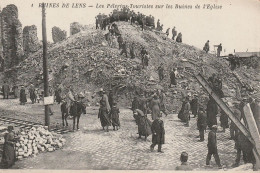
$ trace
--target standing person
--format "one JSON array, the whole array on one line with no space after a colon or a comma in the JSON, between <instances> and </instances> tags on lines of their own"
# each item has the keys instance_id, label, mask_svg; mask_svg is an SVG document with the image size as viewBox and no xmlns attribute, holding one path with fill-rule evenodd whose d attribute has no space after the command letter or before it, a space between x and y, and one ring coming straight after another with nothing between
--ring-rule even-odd
<instances>
[{"instance_id":1,"label":"standing person","mask_svg":"<svg viewBox=\"0 0 260 173\"><path fill-rule=\"evenodd\" d=\"M159 100L157 95L154 95L152 100L150 104L151 104L150 108L151 107L152 114L151 112L152 120L158 119L156 118L160 116L161 116L160 113L160 100Z\"/></svg>"},{"instance_id":2,"label":"standing person","mask_svg":"<svg viewBox=\"0 0 260 173\"><path fill-rule=\"evenodd\" d=\"M96 21L95 19L96 23L95 21L96 27L96 29L99 29L99 25L98 27L99 22L98 17L95 17Z\"/></svg>"},{"instance_id":3,"label":"standing person","mask_svg":"<svg viewBox=\"0 0 260 173\"><path fill-rule=\"evenodd\" d=\"M108 116L111 109L108 101L108 96L106 95L104 90L102 89L100 89L99 94L101 98L100 102L100 106L98 116L99 119L100 117L101 125L103 128L104 131L106 126L106 130L108 133L108 127L111 126L111 122L109 116Z\"/></svg>"},{"instance_id":4,"label":"standing person","mask_svg":"<svg viewBox=\"0 0 260 173\"><path fill-rule=\"evenodd\" d=\"M190 103L192 114L194 115L194 119L196 117L198 112L199 106L198 95L196 94L194 94L194 98L193 98Z\"/></svg>"},{"instance_id":5,"label":"standing person","mask_svg":"<svg viewBox=\"0 0 260 173\"><path fill-rule=\"evenodd\" d=\"M135 57L135 51L134 42L133 42L130 47L130 55L131 59L134 59Z\"/></svg>"},{"instance_id":6,"label":"standing person","mask_svg":"<svg viewBox=\"0 0 260 173\"><path fill-rule=\"evenodd\" d=\"M221 167L220 160L219 158L217 146L217 139L216 137L217 125L213 125L211 130L208 135L208 143L207 145L208 149L208 153L206 159L206 165L209 165L211 158L212 154L214 156L216 163L220 169Z\"/></svg>"},{"instance_id":7,"label":"standing person","mask_svg":"<svg viewBox=\"0 0 260 173\"><path fill-rule=\"evenodd\" d=\"M5 140L3 148L2 162L4 166L5 169L7 169L14 165L15 163L15 158L16 160L14 145L15 147L15 135L13 131L13 126L8 126L8 133L5 134L4 139Z\"/></svg>"},{"instance_id":8,"label":"standing person","mask_svg":"<svg viewBox=\"0 0 260 173\"><path fill-rule=\"evenodd\" d=\"M55 101L59 104L60 104L62 100L61 95L61 87L60 89L57 85L57 89L56 87L54 94L55 98Z\"/></svg>"},{"instance_id":9,"label":"standing person","mask_svg":"<svg viewBox=\"0 0 260 173\"><path fill-rule=\"evenodd\" d=\"M160 106L160 110L165 114L165 116L169 115L166 113L166 97L164 91L165 90L161 90L159 93Z\"/></svg>"},{"instance_id":10,"label":"standing person","mask_svg":"<svg viewBox=\"0 0 260 173\"><path fill-rule=\"evenodd\" d=\"M126 41L122 43L121 46L122 50L120 54L120 55L125 54L127 58L127 45Z\"/></svg>"},{"instance_id":11,"label":"standing person","mask_svg":"<svg viewBox=\"0 0 260 173\"><path fill-rule=\"evenodd\" d=\"M208 53L210 48L209 47L209 39L205 44L203 48L203 50L207 53Z\"/></svg>"},{"instance_id":12,"label":"standing person","mask_svg":"<svg viewBox=\"0 0 260 173\"><path fill-rule=\"evenodd\" d=\"M27 103L26 93L24 87L25 86L21 86L20 93L20 103L21 105L25 105L26 101Z\"/></svg>"},{"instance_id":13,"label":"standing person","mask_svg":"<svg viewBox=\"0 0 260 173\"><path fill-rule=\"evenodd\" d=\"M108 100L110 108L112 108L113 104L114 102L115 104L114 93L112 89L109 90Z\"/></svg>"},{"instance_id":14,"label":"standing person","mask_svg":"<svg viewBox=\"0 0 260 173\"><path fill-rule=\"evenodd\" d=\"M169 27L166 31L166 36L168 37L169 36L169 32L170 28Z\"/></svg>"},{"instance_id":15,"label":"standing person","mask_svg":"<svg viewBox=\"0 0 260 173\"><path fill-rule=\"evenodd\" d=\"M217 57L220 57L220 54L222 50L222 45L221 42L219 46L218 44L217 53Z\"/></svg>"},{"instance_id":16,"label":"standing person","mask_svg":"<svg viewBox=\"0 0 260 173\"><path fill-rule=\"evenodd\" d=\"M53 96L53 89L49 84L49 96ZM50 115L53 115L54 111L53 113L52 105L47 106L49 107L49 111ZM53 99L53 101L54 101L54 100Z\"/></svg>"},{"instance_id":17,"label":"standing person","mask_svg":"<svg viewBox=\"0 0 260 173\"><path fill-rule=\"evenodd\" d=\"M225 129L229 127L228 121L228 117L224 111L222 110L219 112L221 113L220 117L221 127L223 128L222 132L225 132Z\"/></svg>"},{"instance_id":18,"label":"standing person","mask_svg":"<svg viewBox=\"0 0 260 173\"><path fill-rule=\"evenodd\" d=\"M230 140L236 140L236 134L238 133L238 129L234 123L232 122L234 121L231 121L230 128ZM241 113L238 109L234 109L234 114L240 121L242 119L241 114Z\"/></svg>"},{"instance_id":19,"label":"standing person","mask_svg":"<svg viewBox=\"0 0 260 173\"><path fill-rule=\"evenodd\" d=\"M217 105L213 99L211 98L210 98L207 104L207 110L206 108L207 116L207 124L210 129L213 125L217 125L217 117L216 117L218 113L218 109Z\"/></svg>"},{"instance_id":20,"label":"standing person","mask_svg":"<svg viewBox=\"0 0 260 173\"><path fill-rule=\"evenodd\" d=\"M36 101L36 97L34 84L33 86L32 82L31 85L29 87L29 91L30 99L33 105Z\"/></svg>"},{"instance_id":21,"label":"standing person","mask_svg":"<svg viewBox=\"0 0 260 173\"><path fill-rule=\"evenodd\" d=\"M158 72L159 80L162 81L164 77L164 69L163 64L162 62L158 68Z\"/></svg>"},{"instance_id":22,"label":"standing person","mask_svg":"<svg viewBox=\"0 0 260 173\"><path fill-rule=\"evenodd\" d=\"M10 87L9 86L6 82L5 80L4 83L2 87L3 98L6 99L8 99L10 90Z\"/></svg>"},{"instance_id":23,"label":"standing person","mask_svg":"<svg viewBox=\"0 0 260 173\"><path fill-rule=\"evenodd\" d=\"M70 110L73 103L73 102L77 101L75 99L75 94L73 88L73 87L74 86L70 85L68 91L68 93L66 95L66 101L65 102L67 103L68 113L70 113ZM72 115L70 115L70 118L72 118Z\"/></svg>"},{"instance_id":24,"label":"standing person","mask_svg":"<svg viewBox=\"0 0 260 173\"><path fill-rule=\"evenodd\" d=\"M184 152L182 152L180 157L181 165L179 166L177 166L175 170L184 171L189 171L193 170L191 166L190 165L189 166L187 162L188 160L188 153Z\"/></svg>"},{"instance_id":25,"label":"standing person","mask_svg":"<svg viewBox=\"0 0 260 173\"><path fill-rule=\"evenodd\" d=\"M152 145L150 146L150 150L153 151L155 146L158 145L158 152L162 152L163 154L162 148L162 144L166 143L165 142L165 132L163 119L162 121L159 115L156 120L153 121L151 129L152 131Z\"/></svg>"},{"instance_id":26,"label":"standing person","mask_svg":"<svg viewBox=\"0 0 260 173\"><path fill-rule=\"evenodd\" d=\"M169 86L170 88L172 84L173 85L176 86L177 84L175 72L176 69L174 67L173 69L170 73L170 86Z\"/></svg>"},{"instance_id":27,"label":"standing person","mask_svg":"<svg viewBox=\"0 0 260 173\"><path fill-rule=\"evenodd\" d=\"M145 24L146 26L146 18L144 16L142 19L142 32L144 29Z\"/></svg>"},{"instance_id":28,"label":"standing person","mask_svg":"<svg viewBox=\"0 0 260 173\"><path fill-rule=\"evenodd\" d=\"M14 85L12 89L12 90L14 94L14 98L18 98L18 86Z\"/></svg>"},{"instance_id":29,"label":"standing person","mask_svg":"<svg viewBox=\"0 0 260 173\"><path fill-rule=\"evenodd\" d=\"M186 102L184 106L183 114L184 120L186 126L189 127L190 115L190 107L189 98L187 95L186 100Z\"/></svg>"},{"instance_id":30,"label":"standing person","mask_svg":"<svg viewBox=\"0 0 260 173\"><path fill-rule=\"evenodd\" d=\"M135 116L137 120L138 130L139 137L137 138L139 139L143 136L145 136L145 140L146 142L147 138L151 133L152 135L151 126L152 123L151 122L146 116L142 110L138 109L137 109L135 110L134 111L134 116Z\"/></svg>"},{"instance_id":31,"label":"standing person","mask_svg":"<svg viewBox=\"0 0 260 173\"><path fill-rule=\"evenodd\" d=\"M200 107L198 113L197 126L199 130L199 136L200 138L199 142L203 142L204 140L204 131L206 130L207 122L207 117L205 112L203 108L204 107Z\"/></svg>"},{"instance_id":32,"label":"standing person","mask_svg":"<svg viewBox=\"0 0 260 173\"><path fill-rule=\"evenodd\" d=\"M122 47L123 41L123 39L121 35L120 33L117 39L119 46L119 51Z\"/></svg>"},{"instance_id":33,"label":"standing person","mask_svg":"<svg viewBox=\"0 0 260 173\"><path fill-rule=\"evenodd\" d=\"M115 127L117 131L119 127L120 128L119 112L120 113L118 106L117 108L117 103L114 102L111 108L111 110L110 114L112 122L113 130L115 130Z\"/></svg>"},{"instance_id":34,"label":"standing person","mask_svg":"<svg viewBox=\"0 0 260 173\"><path fill-rule=\"evenodd\" d=\"M157 24L157 30L159 30L161 26L160 25L160 19L158 19Z\"/></svg>"},{"instance_id":35,"label":"standing person","mask_svg":"<svg viewBox=\"0 0 260 173\"><path fill-rule=\"evenodd\" d=\"M181 43L182 43L182 33L180 33L177 35L176 42Z\"/></svg>"},{"instance_id":36,"label":"standing person","mask_svg":"<svg viewBox=\"0 0 260 173\"><path fill-rule=\"evenodd\" d=\"M175 40L175 36L177 35L177 31L175 29L175 25L174 28L172 30L172 39Z\"/></svg>"},{"instance_id":37,"label":"standing person","mask_svg":"<svg viewBox=\"0 0 260 173\"><path fill-rule=\"evenodd\" d=\"M143 111L144 115L147 115L147 108L148 110L147 105L147 100L144 95L145 94L141 93L141 96L139 100L139 109Z\"/></svg>"}]
</instances>

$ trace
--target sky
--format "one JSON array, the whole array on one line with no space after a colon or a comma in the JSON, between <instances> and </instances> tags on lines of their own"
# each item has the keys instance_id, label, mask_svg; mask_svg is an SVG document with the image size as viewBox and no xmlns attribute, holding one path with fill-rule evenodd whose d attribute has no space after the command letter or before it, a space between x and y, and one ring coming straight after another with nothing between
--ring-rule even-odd
<instances>
[{"instance_id":1,"label":"sky","mask_svg":"<svg viewBox=\"0 0 260 173\"><path fill-rule=\"evenodd\" d=\"M207 40L209 40L211 50L214 50L213 45L223 44L223 54L233 53L234 49L238 52L243 51L241 52L247 51L251 52L256 51L260 51L260 0L159 0L89 0L44 0L45 3L58 3L59 7L46 9L47 40L52 42L51 29L54 26L60 27L61 29L66 30L69 36L69 31L70 23L77 22L84 25L93 24L95 23L95 16L99 13L109 14L114 8L107 8L107 4L125 5L136 4L148 4L153 5L154 8L146 9L142 8L132 9L136 12L140 12L147 15L154 15L156 22L158 18L164 26L164 31L168 28L172 29L175 25L177 31L182 33L184 43L200 48L202 48ZM15 4L18 8L18 17L23 26L32 25L36 25L38 30L38 36L40 40L42 37L42 32L41 9L38 4L43 1L37 0L0 0L0 8L2 9L9 4ZM222 9L203 9L204 4L211 4L219 7L222 6ZM192 9L175 9L176 4L183 5L192 5ZM77 3L86 4L86 8L72 8L72 3ZM62 3L70 3L70 8L62 8ZM164 5L164 7L160 9L155 8L155 5ZM173 5L172 9L166 8L166 4ZM195 9L196 4L200 5L200 9ZM104 8L98 8L96 7L104 4Z\"/></svg>"}]
</instances>

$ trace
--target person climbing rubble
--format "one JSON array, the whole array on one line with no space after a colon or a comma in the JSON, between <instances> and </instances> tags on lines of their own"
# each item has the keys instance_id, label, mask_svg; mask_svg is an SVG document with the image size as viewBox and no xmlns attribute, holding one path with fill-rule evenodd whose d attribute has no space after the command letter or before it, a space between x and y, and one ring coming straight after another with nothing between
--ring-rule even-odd
<instances>
[{"instance_id":1,"label":"person climbing rubble","mask_svg":"<svg viewBox=\"0 0 260 173\"><path fill-rule=\"evenodd\" d=\"M120 55L125 54L127 58L127 45L126 41L122 43L121 46L122 50L120 54Z\"/></svg>"},{"instance_id":2,"label":"person climbing rubble","mask_svg":"<svg viewBox=\"0 0 260 173\"><path fill-rule=\"evenodd\" d=\"M166 35L168 38L170 30L170 29L169 27L166 31Z\"/></svg>"},{"instance_id":3,"label":"person climbing rubble","mask_svg":"<svg viewBox=\"0 0 260 173\"><path fill-rule=\"evenodd\" d=\"M209 44L209 39L205 44L203 48L203 50L207 53L208 53L210 49Z\"/></svg>"},{"instance_id":4,"label":"person climbing rubble","mask_svg":"<svg viewBox=\"0 0 260 173\"><path fill-rule=\"evenodd\" d=\"M120 34L117 39L117 41L119 45L119 50L122 49L123 39L121 35L122 34Z\"/></svg>"},{"instance_id":5,"label":"person climbing rubble","mask_svg":"<svg viewBox=\"0 0 260 173\"><path fill-rule=\"evenodd\" d=\"M175 87L177 84L176 77L175 73L176 75L175 70L176 72L176 68L173 68L171 72L170 73L170 83L169 87L171 88L173 84Z\"/></svg>"},{"instance_id":6,"label":"person climbing rubble","mask_svg":"<svg viewBox=\"0 0 260 173\"><path fill-rule=\"evenodd\" d=\"M174 28L172 30L172 40L175 40L175 36L177 36L177 32L175 28L175 25Z\"/></svg>"},{"instance_id":7,"label":"person climbing rubble","mask_svg":"<svg viewBox=\"0 0 260 173\"><path fill-rule=\"evenodd\" d=\"M181 43L182 43L182 33L180 33L177 35L176 42Z\"/></svg>"},{"instance_id":8,"label":"person climbing rubble","mask_svg":"<svg viewBox=\"0 0 260 173\"><path fill-rule=\"evenodd\" d=\"M222 50L222 44L220 43L217 48L217 57L220 57L220 54Z\"/></svg>"}]
</instances>

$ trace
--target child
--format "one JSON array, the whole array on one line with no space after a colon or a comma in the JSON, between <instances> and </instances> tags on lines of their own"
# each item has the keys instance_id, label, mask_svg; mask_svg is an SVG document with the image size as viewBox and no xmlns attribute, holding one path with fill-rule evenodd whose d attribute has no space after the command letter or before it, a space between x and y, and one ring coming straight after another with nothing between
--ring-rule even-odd
<instances>
[{"instance_id":1,"label":"child","mask_svg":"<svg viewBox=\"0 0 260 173\"><path fill-rule=\"evenodd\" d=\"M119 115L120 112L118 107L117 109L117 103L113 103L113 105L111 109L111 113L110 114L112 122L113 130L115 130L115 126L117 131L120 126Z\"/></svg>"}]
</instances>

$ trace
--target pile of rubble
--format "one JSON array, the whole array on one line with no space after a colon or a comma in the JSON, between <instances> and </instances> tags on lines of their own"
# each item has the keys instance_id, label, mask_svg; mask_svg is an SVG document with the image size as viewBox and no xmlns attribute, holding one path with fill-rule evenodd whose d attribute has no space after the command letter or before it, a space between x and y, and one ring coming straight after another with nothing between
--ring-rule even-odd
<instances>
[{"instance_id":1,"label":"pile of rubble","mask_svg":"<svg viewBox=\"0 0 260 173\"><path fill-rule=\"evenodd\" d=\"M42 126L38 126L36 127L32 127L32 128L28 130L24 130L20 131L18 135L19 139L17 143L16 144L16 155L18 159L26 158L33 155L37 155L39 152L43 152L46 151L50 152L63 147L66 141L61 135L50 132L47 130Z\"/></svg>"},{"instance_id":2,"label":"pile of rubble","mask_svg":"<svg viewBox=\"0 0 260 173\"><path fill-rule=\"evenodd\" d=\"M37 27L34 25L30 26L25 26L23 30L23 43L24 53L27 54L35 52L39 50L41 46L38 39L37 34Z\"/></svg>"},{"instance_id":3,"label":"pile of rubble","mask_svg":"<svg viewBox=\"0 0 260 173\"><path fill-rule=\"evenodd\" d=\"M83 26L77 22L74 22L70 24L70 35L73 35L78 33L83 30Z\"/></svg>"},{"instance_id":4,"label":"pile of rubble","mask_svg":"<svg viewBox=\"0 0 260 173\"><path fill-rule=\"evenodd\" d=\"M67 36L67 32L64 30L62 30L58 27L54 26L52 29L52 38L54 43L55 43L65 40Z\"/></svg>"},{"instance_id":5,"label":"pile of rubble","mask_svg":"<svg viewBox=\"0 0 260 173\"><path fill-rule=\"evenodd\" d=\"M96 30L93 25L78 33L71 36L67 39L57 43L52 47L48 49L49 64L51 85L62 83L65 87L75 84L74 86L76 91L95 91L99 86L107 90L111 88L117 90L118 100L122 106L129 106L135 92L152 90L158 88L165 89L169 111L177 111L177 108L181 105L180 101L184 93L188 93L192 94L196 93L207 97L207 95L192 76L200 72L206 79L214 73L218 73L222 77L224 94L234 98L236 91L236 86L238 82L229 68L227 61L210 54L207 54L203 51L191 46L181 43L177 43L170 39L165 39L165 35L158 32L148 30L142 31L139 26L131 25L126 22L117 22L118 27L122 35L123 39L127 42L128 52L130 43L134 43L136 58L132 59L125 57L125 55L121 55L117 45L111 48L107 43L104 36L108 31ZM28 57L20 66L17 83L24 83L23 78L28 79L27 83L33 82L42 87L41 79L42 75L42 51L38 52ZM242 67L237 72L243 79L247 79L246 75L251 76L252 85L258 91L259 80L254 70L247 70ZM168 88L170 79L169 75L173 67L178 68L179 76L177 79L178 85L174 88ZM143 46L148 51L150 56L149 65L146 69L142 69L140 51ZM164 64L165 76L163 81L159 81L157 69L162 62ZM93 104L97 103L94 98Z\"/></svg>"}]
</instances>

